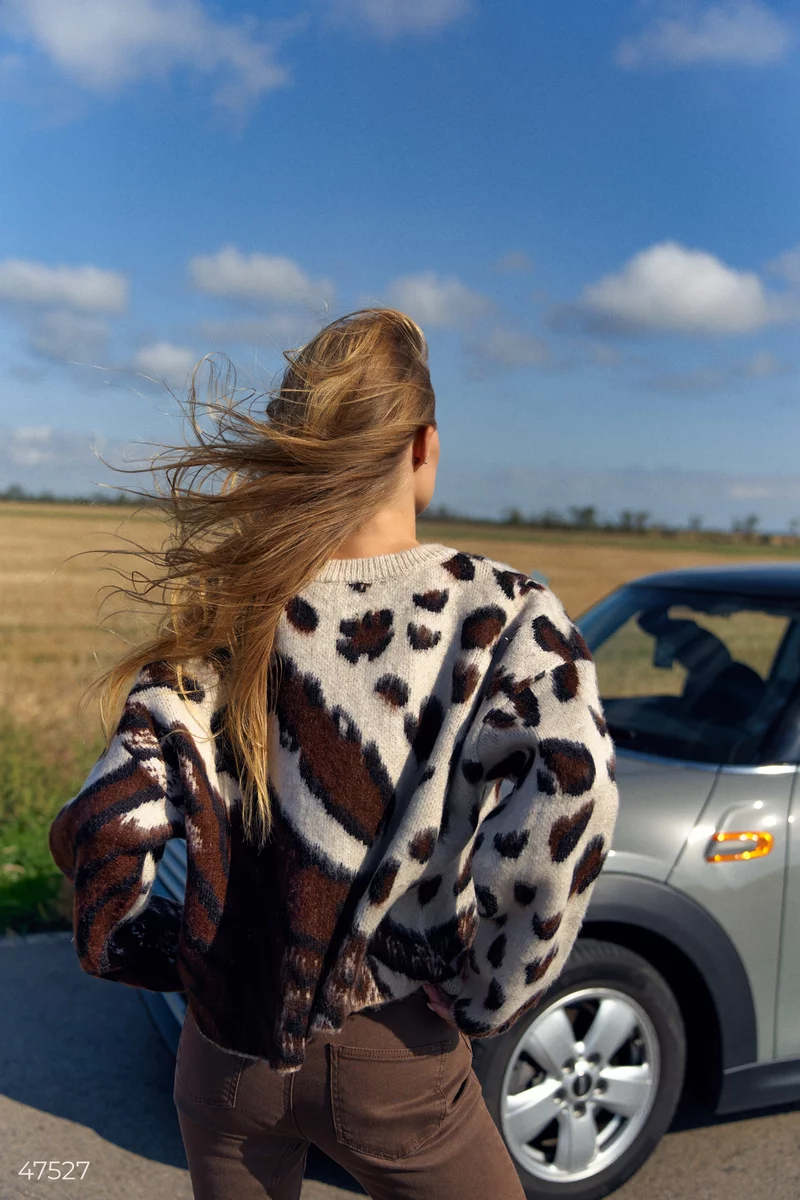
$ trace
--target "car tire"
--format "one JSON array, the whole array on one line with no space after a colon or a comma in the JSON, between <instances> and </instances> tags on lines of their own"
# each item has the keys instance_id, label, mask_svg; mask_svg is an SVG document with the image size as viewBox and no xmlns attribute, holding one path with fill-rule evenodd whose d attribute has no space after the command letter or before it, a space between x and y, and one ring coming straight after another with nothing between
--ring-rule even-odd
<instances>
[{"instance_id":1,"label":"car tire","mask_svg":"<svg viewBox=\"0 0 800 1200\"><path fill-rule=\"evenodd\" d=\"M686 1035L678 1003L662 976L641 956L613 943L584 938L576 943L564 970L537 1007L496 1038L473 1038L473 1063L488 1108L509 1149L529 1200L599 1200L617 1189L643 1165L669 1127L681 1095L686 1065ZM551 1104L554 1111L547 1124L529 1139L527 1133L549 1117ZM614 1050L613 1042L632 1029L631 1035ZM563 1058L569 1036L575 1049ZM595 1130L595 1151L591 1154L591 1130Z\"/></svg>"}]
</instances>

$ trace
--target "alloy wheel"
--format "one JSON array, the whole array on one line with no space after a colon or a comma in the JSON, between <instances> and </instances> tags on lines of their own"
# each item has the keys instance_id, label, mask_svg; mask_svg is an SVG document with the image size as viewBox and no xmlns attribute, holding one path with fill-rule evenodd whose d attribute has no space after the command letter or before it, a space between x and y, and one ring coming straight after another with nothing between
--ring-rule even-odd
<instances>
[{"instance_id":1,"label":"alloy wheel","mask_svg":"<svg viewBox=\"0 0 800 1200\"><path fill-rule=\"evenodd\" d=\"M501 1126L509 1150L518 1163L532 1175L551 1182L573 1183L606 1169L628 1149L644 1125L655 1101L660 1074L659 1042L654 1025L644 1009L625 992L606 987L589 987L564 994L538 1014L521 1036L506 1067L502 1088Z\"/></svg>"}]
</instances>

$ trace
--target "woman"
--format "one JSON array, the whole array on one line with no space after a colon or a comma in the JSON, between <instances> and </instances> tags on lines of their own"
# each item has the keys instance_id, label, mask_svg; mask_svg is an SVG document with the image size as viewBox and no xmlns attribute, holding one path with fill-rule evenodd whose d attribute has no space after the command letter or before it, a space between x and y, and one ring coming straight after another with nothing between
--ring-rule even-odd
<instances>
[{"instance_id":1,"label":"woman","mask_svg":"<svg viewBox=\"0 0 800 1200\"><path fill-rule=\"evenodd\" d=\"M499 1035L538 1002L564 966L610 843L617 807L613 757L588 649L551 591L500 560L416 539L416 518L432 498L440 446L424 336L400 311L375 308L346 314L293 354L265 412L253 414L228 397L212 401L213 433L193 419L194 442L176 449L168 467L175 532L164 553L148 552L147 592L161 584L168 608L153 639L133 649L104 677L107 699L125 702L103 753L79 794L58 813L49 836L54 859L75 884L74 932L80 964L90 974L157 991L181 990L189 1002L176 1064L174 1097L195 1195L200 1200L298 1198L310 1141L351 1171L372 1197L523 1200L520 1181L472 1071L472 1039ZM151 892L156 866L170 837L185 836L189 876L182 907Z\"/></svg>"}]
</instances>

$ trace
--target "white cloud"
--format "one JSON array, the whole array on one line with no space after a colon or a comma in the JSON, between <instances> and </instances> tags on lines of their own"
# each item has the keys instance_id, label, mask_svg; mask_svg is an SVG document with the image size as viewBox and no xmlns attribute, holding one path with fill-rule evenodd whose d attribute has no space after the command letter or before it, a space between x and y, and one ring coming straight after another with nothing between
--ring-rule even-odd
<instances>
[{"instance_id":1,"label":"white cloud","mask_svg":"<svg viewBox=\"0 0 800 1200\"><path fill-rule=\"evenodd\" d=\"M331 17L334 23L364 28L385 41L405 34L423 35L433 33L459 20L471 11L472 5L471 0L329 0Z\"/></svg>"},{"instance_id":2,"label":"white cloud","mask_svg":"<svg viewBox=\"0 0 800 1200\"><path fill-rule=\"evenodd\" d=\"M710 253L685 247L675 242L664 242L643 250L630 259L618 273L604 276L599 281L584 288L578 303L570 311L590 328L625 333L670 332L697 335L718 335L752 332L778 319L788 319L791 314L780 298L769 297L756 273L731 268Z\"/></svg>"},{"instance_id":3,"label":"white cloud","mask_svg":"<svg viewBox=\"0 0 800 1200\"><path fill-rule=\"evenodd\" d=\"M623 40L617 49L616 64L624 68L634 69L654 64L683 67L709 63L763 66L785 59L794 45L795 35L791 27L765 5L754 0L724 0L678 17L662 17L655 20L638 35Z\"/></svg>"},{"instance_id":4,"label":"white cloud","mask_svg":"<svg viewBox=\"0 0 800 1200\"><path fill-rule=\"evenodd\" d=\"M392 282L387 289L388 303L404 311L422 326L453 328L487 312L492 306L490 301L455 278L441 278L433 270L402 277Z\"/></svg>"},{"instance_id":5,"label":"white cloud","mask_svg":"<svg viewBox=\"0 0 800 1200\"><path fill-rule=\"evenodd\" d=\"M255 252L246 257L234 245L226 245L215 254L195 257L190 260L189 271L192 282L198 290L239 300L302 304L316 307L332 303L335 291L333 283L327 279L312 279L292 260L286 257Z\"/></svg>"},{"instance_id":6,"label":"white cloud","mask_svg":"<svg viewBox=\"0 0 800 1200\"><path fill-rule=\"evenodd\" d=\"M123 476L105 466L98 453L112 465L134 465L145 456L141 444L108 439L98 432L65 430L45 425L0 428L0 489L15 483L32 492L50 491L64 495L104 495L96 490L97 484L110 485L112 493L127 486L142 487L142 480L129 475Z\"/></svg>"},{"instance_id":7,"label":"white cloud","mask_svg":"<svg viewBox=\"0 0 800 1200\"><path fill-rule=\"evenodd\" d=\"M67 465L78 463L86 464L92 455L89 446L90 436L57 429L47 425L1 429L0 438L0 481L9 482L8 473L16 468L28 468L45 467L52 464ZM23 477L14 481L24 484L28 481Z\"/></svg>"},{"instance_id":8,"label":"white cloud","mask_svg":"<svg viewBox=\"0 0 800 1200\"><path fill-rule=\"evenodd\" d=\"M750 484L735 483L730 486L728 490L728 495L734 499L744 499L748 500L769 498L775 495L775 489L765 484L754 483Z\"/></svg>"},{"instance_id":9,"label":"white cloud","mask_svg":"<svg viewBox=\"0 0 800 1200\"><path fill-rule=\"evenodd\" d=\"M35 354L54 360L95 365L105 352L109 332L106 322L100 319L61 309L38 314L28 325L28 346Z\"/></svg>"},{"instance_id":10,"label":"white cloud","mask_svg":"<svg viewBox=\"0 0 800 1200\"><path fill-rule=\"evenodd\" d=\"M643 385L652 390L663 392L684 393L711 393L724 389L728 393L747 380L762 380L792 374L795 369L788 363L779 359L769 349L761 349L742 361L714 362L683 371L674 370L651 374L643 380Z\"/></svg>"},{"instance_id":11,"label":"white cloud","mask_svg":"<svg viewBox=\"0 0 800 1200\"><path fill-rule=\"evenodd\" d=\"M508 367L517 367L543 365L550 361L550 348L543 339L528 331L498 325L492 328L485 339L475 344L475 353L479 359Z\"/></svg>"},{"instance_id":12,"label":"white cloud","mask_svg":"<svg viewBox=\"0 0 800 1200\"><path fill-rule=\"evenodd\" d=\"M288 83L287 70L275 61L274 48L261 34L261 25L251 18L235 21L214 18L200 0L124 0L124 4L101 0L4 0L0 14L0 25L10 37L39 51L63 74L87 91L111 94L142 78L165 78L174 68L187 68L217 80L212 96L216 103L238 111L263 94Z\"/></svg>"},{"instance_id":13,"label":"white cloud","mask_svg":"<svg viewBox=\"0 0 800 1200\"><path fill-rule=\"evenodd\" d=\"M48 426L33 426L18 428L10 431L10 436L5 441L5 452L3 456L10 465L27 467L53 461L55 457L53 430Z\"/></svg>"},{"instance_id":14,"label":"white cloud","mask_svg":"<svg viewBox=\"0 0 800 1200\"><path fill-rule=\"evenodd\" d=\"M125 312L128 302L129 286L127 278L120 273L91 266L72 267L61 265L51 267L37 262L18 259L6 259L0 263L0 301L16 306L63 307L85 312L119 314Z\"/></svg>"},{"instance_id":15,"label":"white cloud","mask_svg":"<svg viewBox=\"0 0 800 1200\"><path fill-rule=\"evenodd\" d=\"M129 281L124 274L91 266L48 265L30 260L6 259L0 263L0 304L7 314L26 331L29 349L36 355L55 360L95 364L104 352L109 334L108 324L104 318L125 313L129 297Z\"/></svg>"},{"instance_id":16,"label":"white cloud","mask_svg":"<svg viewBox=\"0 0 800 1200\"><path fill-rule=\"evenodd\" d=\"M784 253L768 264L767 268L773 273L780 276L793 286L800 286L800 244Z\"/></svg>"},{"instance_id":17,"label":"white cloud","mask_svg":"<svg viewBox=\"0 0 800 1200\"><path fill-rule=\"evenodd\" d=\"M136 370L148 376L175 386L183 386L198 361L198 356L191 350L166 341L159 341L141 348L134 357L133 364Z\"/></svg>"}]
</instances>

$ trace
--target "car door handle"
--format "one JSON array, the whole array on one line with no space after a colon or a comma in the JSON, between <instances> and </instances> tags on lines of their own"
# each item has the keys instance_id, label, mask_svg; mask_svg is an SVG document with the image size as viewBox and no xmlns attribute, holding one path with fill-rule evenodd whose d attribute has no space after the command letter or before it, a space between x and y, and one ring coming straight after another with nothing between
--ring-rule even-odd
<instances>
[{"instance_id":1,"label":"car door handle","mask_svg":"<svg viewBox=\"0 0 800 1200\"><path fill-rule=\"evenodd\" d=\"M771 852L774 842L773 835L765 830L748 831L734 831L715 832L707 848L705 857L707 862L746 861L751 859L765 856Z\"/></svg>"}]
</instances>

